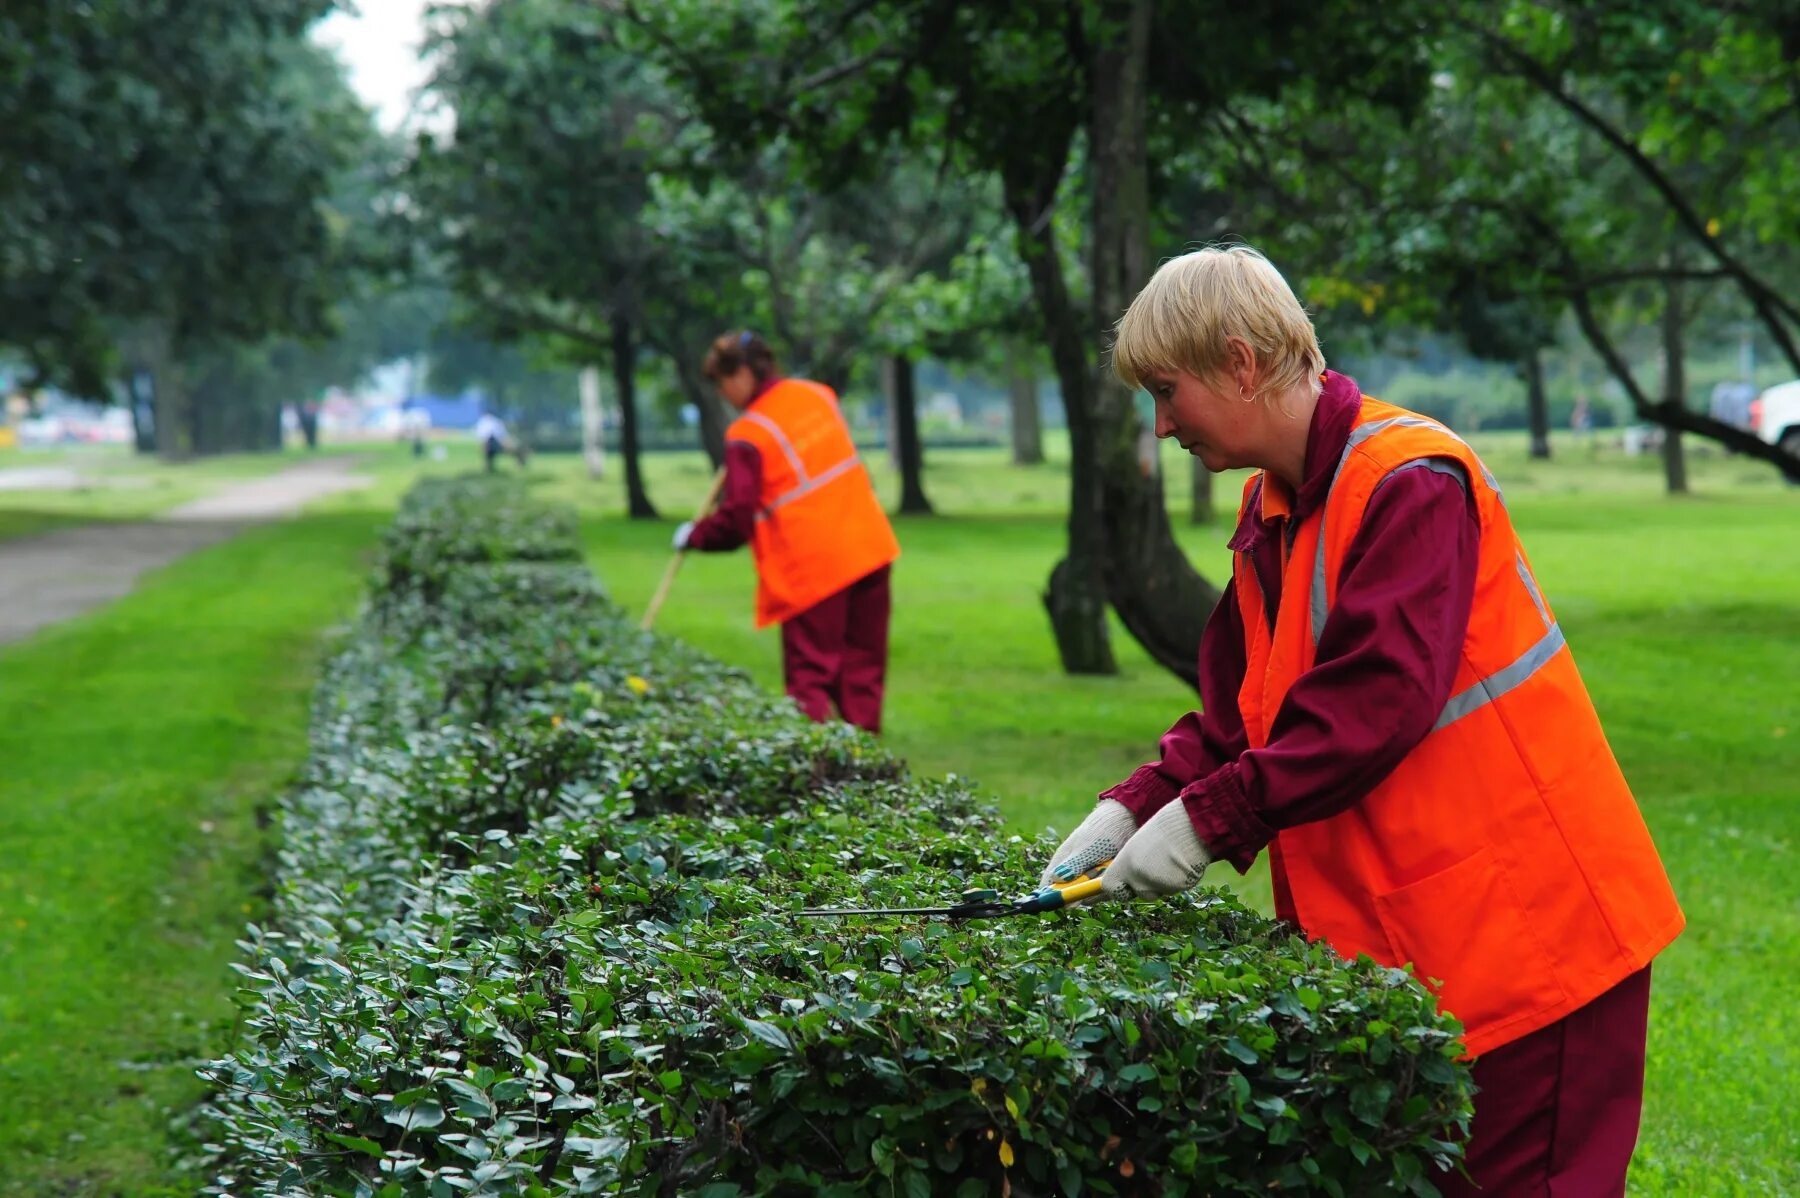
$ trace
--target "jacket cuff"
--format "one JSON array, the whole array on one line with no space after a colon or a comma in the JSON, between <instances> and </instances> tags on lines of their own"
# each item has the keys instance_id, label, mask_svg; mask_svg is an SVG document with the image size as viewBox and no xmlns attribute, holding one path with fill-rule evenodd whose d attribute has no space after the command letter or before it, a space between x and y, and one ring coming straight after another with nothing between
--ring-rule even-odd
<instances>
[{"instance_id":1,"label":"jacket cuff","mask_svg":"<svg viewBox=\"0 0 1800 1198\"><path fill-rule=\"evenodd\" d=\"M1275 830L1266 824L1253 807L1245 791L1236 762L1227 764L1186 788L1181 797L1196 833L1214 859L1227 861L1241 874L1247 872L1258 854L1275 836Z\"/></svg>"},{"instance_id":2,"label":"jacket cuff","mask_svg":"<svg viewBox=\"0 0 1800 1198\"><path fill-rule=\"evenodd\" d=\"M1140 827L1151 817L1180 793L1180 788L1170 782L1150 763L1135 770L1127 779L1100 795L1099 799L1110 799L1119 803L1129 810Z\"/></svg>"}]
</instances>

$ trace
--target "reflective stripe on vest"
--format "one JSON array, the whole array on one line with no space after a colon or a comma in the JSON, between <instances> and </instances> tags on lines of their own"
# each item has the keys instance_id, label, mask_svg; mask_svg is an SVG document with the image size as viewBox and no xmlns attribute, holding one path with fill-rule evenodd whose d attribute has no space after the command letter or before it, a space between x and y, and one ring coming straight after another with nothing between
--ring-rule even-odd
<instances>
[{"instance_id":1,"label":"reflective stripe on vest","mask_svg":"<svg viewBox=\"0 0 1800 1198\"><path fill-rule=\"evenodd\" d=\"M758 627L787 620L895 559L900 550L830 389L803 379L778 380L727 429L727 438L755 446L764 472L750 545L758 570L756 617Z\"/></svg>"},{"instance_id":2,"label":"reflective stripe on vest","mask_svg":"<svg viewBox=\"0 0 1800 1198\"><path fill-rule=\"evenodd\" d=\"M1244 632L1245 672L1237 697L1251 755L1271 746L1290 692L1316 665L1319 609L1328 607L1375 492L1401 470L1460 467L1479 526L1474 594L1448 701L1416 744L1349 808L1279 830L1270 848L1278 911L1349 959L1364 953L1385 966L1407 965L1464 1022L1466 1054L1479 1056L1575 1011L1639 969L1678 933L1684 920L1645 824L1609 745L1554 613L1536 584L1508 513L1475 453L1429 420L1364 397L1350 450L1338 462L1323 506L1285 530L1280 600L1270 620L1252 555L1240 549L1234 556L1234 592ZM1269 513L1292 499L1257 475L1245 487L1241 519L1262 496Z\"/></svg>"},{"instance_id":3,"label":"reflective stripe on vest","mask_svg":"<svg viewBox=\"0 0 1800 1198\"><path fill-rule=\"evenodd\" d=\"M1551 660L1565 642L1561 628L1550 619L1544 599L1521 554L1514 553L1517 571L1545 625L1547 635L1510 663L1449 698L1435 727L1441 728L1517 687ZM1422 417L1405 414L1359 424L1351 430L1333 475L1333 487L1354 449L1389 427L1420 427L1434 430L1466 447L1466 442L1442 425ZM1321 513L1320 533L1311 585L1310 622L1313 645L1316 649L1328 618L1325 512ZM1459 462L1453 466L1438 458L1420 458L1400 465L1383 478L1382 483L1407 469L1424 468L1456 478L1468 494L1468 482ZM1476 457L1483 479L1502 505L1505 498L1495 478ZM1320 506L1329 508L1329 491Z\"/></svg>"},{"instance_id":4,"label":"reflective stripe on vest","mask_svg":"<svg viewBox=\"0 0 1800 1198\"><path fill-rule=\"evenodd\" d=\"M803 484L807 477L804 465L785 433L776 422L759 412L746 411L741 418L757 425L770 433L798 478Z\"/></svg>"},{"instance_id":5,"label":"reflective stripe on vest","mask_svg":"<svg viewBox=\"0 0 1800 1198\"><path fill-rule=\"evenodd\" d=\"M828 484L848 471L862 465L860 456L853 451L848 458L843 459L816 475L809 475L803 461L780 426L761 413L750 411L743 414L742 418L755 424L769 432L794 472L797 481L795 486L768 501L756 514L756 521L765 521L776 510L818 488Z\"/></svg>"}]
</instances>

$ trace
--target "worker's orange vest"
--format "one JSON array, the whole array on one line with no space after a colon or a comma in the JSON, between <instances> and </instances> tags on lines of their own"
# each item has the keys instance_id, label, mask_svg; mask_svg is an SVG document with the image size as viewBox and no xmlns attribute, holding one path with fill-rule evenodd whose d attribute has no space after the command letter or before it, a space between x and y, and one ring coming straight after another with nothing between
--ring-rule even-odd
<instances>
[{"instance_id":1,"label":"worker's orange vest","mask_svg":"<svg viewBox=\"0 0 1800 1198\"><path fill-rule=\"evenodd\" d=\"M751 543L759 578L755 617L758 629L795 616L899 557L899 546L829 388L814 382L787 378L776 383L729 427L726 438L751 444L758 450L762 464L762 490Z\"/></svg>"},{"instance_id":2,"label":"worker's orange vest","mask_svg":"<svg viewBox=\"0 0 1800 1198\"><path fill-rule=\"evenodd\" d=\"M1391 967L1409 963L1463 1024L1470 1057L1498 1047L1566 1016L1646 965L1685 924L1667 877L1555 619L1526 561L1496 484L1473 451L1442 425L1366 396L1325 502L1286 538L1281 597L1272 631L1249 554L1236 554L1235 582L1247 643L1247 671L1238 697L1251 747L1265 746L1287 690L1314 662L1316 643L1336 597L1339 573L1375 488L1397 471L1421 467L1461 473L1475 504L1480 531L1476 590L1455 683L1433 731L1363 800L1336 816L1282 830L1270 849L1283 905L1306 932L1349 958L1361 953ZM1264 517L1291 512L1291 490L1273 477L1261 476Z\"/></svg>"}]
</instances>

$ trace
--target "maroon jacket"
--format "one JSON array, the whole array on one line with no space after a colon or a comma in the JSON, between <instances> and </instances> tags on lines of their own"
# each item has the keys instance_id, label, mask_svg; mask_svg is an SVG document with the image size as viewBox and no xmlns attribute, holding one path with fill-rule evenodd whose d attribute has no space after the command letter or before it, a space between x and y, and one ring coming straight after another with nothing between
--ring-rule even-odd
<instances>
[{"instance_id":1,"label":"maroon jacket","mask_svg":"<svg viewBox=\"0 0 1800 1198\"><path fill-rule=\"evenodd\" d=\"M1470 614L1477 562L1478 523L1463 481L1434 470L1396 472L1373 496L1343 565L1337 596L1319 638L1315 664L1288 691L1263 749L1250 749L1237 700L1247 664L1239 601L1229 585L1203 631L1200 652L1201 711L1184 715L1161 740L1161 757L1102 795L1129 807L1140 824L1178 795L1212 855L1243 871L1280 829L1338 814L1369 794L1430 731L1450 693ZM1329 371L1308 432L1304 482L1293 499L1293 521L1302 521L1322 504L1360 408L1361 391L1349 377ZM1242 515L1229 547L1250 555L1262 587L1271 627L1280 598L1282 516L1263 521L1258 494Z\"/></svg>"},{"instance_id":2,"label":"maroon jacket","mask_svg":"<svg viewBox=\"0 0 1800 1198\"><path fill-rule=\"evenodd\" d=\"M762 479L762 461L757 448L748 442L730 441L725 444L725 463L726 477L720 499L713 513L696 522L688 537L687 548L704 552L718 552L738 549L749 541L754 530L754 520L761 503ZM754 408L756 401L780 380L778 376L763 381L745 411Z\"/></svg>"}]
</instances>

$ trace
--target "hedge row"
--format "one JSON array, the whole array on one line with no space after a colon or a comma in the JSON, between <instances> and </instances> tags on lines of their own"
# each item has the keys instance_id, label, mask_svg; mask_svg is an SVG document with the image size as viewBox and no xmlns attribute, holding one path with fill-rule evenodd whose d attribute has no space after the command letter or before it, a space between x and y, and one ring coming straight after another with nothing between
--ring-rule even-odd
<instances>
[{"instance_id":1,"label":"hedge row","mask_svg":"<svg viewBox=\"0 0 1800 1198\"><path fill-rule=\"evenodd\" d=\"M962 782L915 782L880 745L843 725L815 726L738 674L674 642L639 633L580 563L573 525L534 504L513 480L421 484L403 504L365 613L328 668L316 695L312 753L303 784L281 802L273 912L243 940L240 1045L210 1065L214 1193L238 1195L879 1194L1189 1194L1431 1192L1430 1169L1454 1160L1471 1093L1450 1022L1404 972L1339 959L1216 892L1161 904L1088 907L1058 916L957 926L914 919L795 921L800 906L940 902L969 885L1026 888L1051 846L1013 836Z\"/></svg>"}]
</instances>

